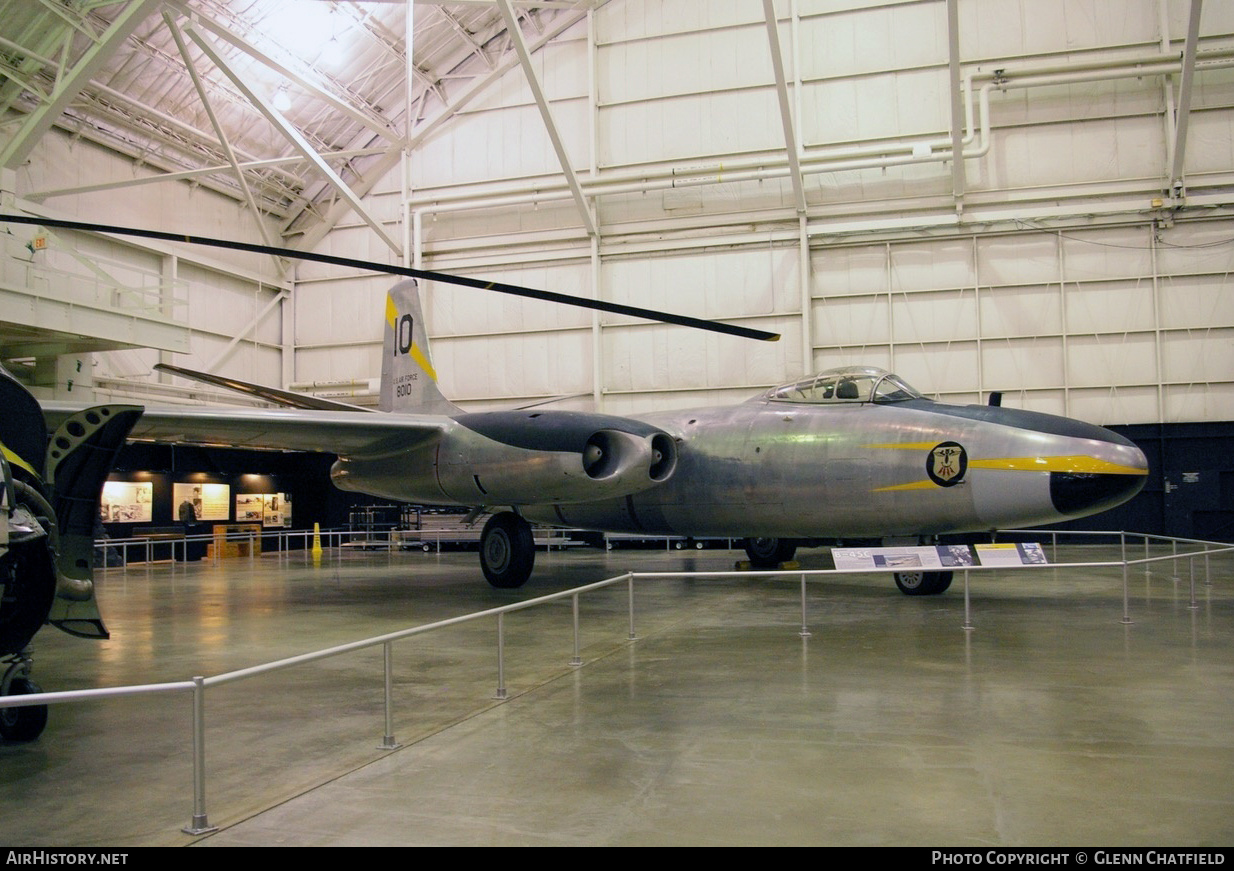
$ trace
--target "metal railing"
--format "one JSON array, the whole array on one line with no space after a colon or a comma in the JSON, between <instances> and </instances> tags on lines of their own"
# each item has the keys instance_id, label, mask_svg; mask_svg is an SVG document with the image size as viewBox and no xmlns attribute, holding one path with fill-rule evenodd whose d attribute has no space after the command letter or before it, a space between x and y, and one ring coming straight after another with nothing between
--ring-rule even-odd
<instances>
[{"instance_id":1,"label":"metal railing","mask_svg":"<svg viewBox=\"0 0 1234 871\"><path fill-rule=\"evenodd\" d=\"M404 530L369 531L345 529L320 530L279 529L256 532L199 533L193 534L159 533L95 540L96 564L99 569L122 570L134 564L189 561L190 545L244 544L239 558L255 559L259 554L277 553L281 559L292 559L297 553L306 563L310 559L314 535L318 536L322 549L331 551L333 559L341 561L347 549L400 550L441 550L444 544L479 544L480 531L469 537L458 536L448 530L432 530L421 533ZM578 544L571 539L569 529L533 527L535 543L550 551ZM108 550L119 555L119 565L108 565ZM215 564L224 556L217 547L209 558Z\"/></svg>"},{"instance_id":2,"label":"metal railing","mask_svg":"<svg viewBox=\"0 0 1234 871\"><path fill-rule=\"evenodd\" d=\"M400 747L393 734L392 647L395 642L466 623L490 619L496 620L496 688L493 699L507 699L505 680L505 615L566 599L572 602L573 648L569 666L581 666L579 597L620 584L626 584L628 640L635 641L635 580L683 578L800 578L801 637L809 636L807 579L866 574L888 575L888 568L733 571L629 572L600 581L508 605L446 619L218 675L164 683L0 697L0 708L53 704L162 693L192 693L193 811L190 824L182 829L186 834L199 835L216 830L207 820L206 799L205 699L208 689L378 646L383 649L384 735L379 749L392 750ZM1067 531L1057 534L1117 537L1124 558L1117 560L1014 566L967 566L954 569L963 573L965 606L962 630L973 630L969 580L974 572L1122 567L1123 583L1123 624L1130 625L1128 577L1131 566L1152 564L1187 559L1191 564L1191 608L1196 608L1194 560L1204 557L1205 584L1211 585L1209 556L1234 552L1234 545L1134 533L1082 532ZM1144 540L1145 557L1132 559L1126 558L1128 538ZM1149 552L1151 541L1172 543L1172 553L1152 557ZM337 540L351 533L338 530L320 534ZM1197 551L1178 553L1178 543L1200 547ZM1016 534L1050 534L1054 531L1014 530ZM280 535L313 535L297 531L282 531ZM1057 555L1057 537L1051 541Z\"/></svg>"}]
</instances>

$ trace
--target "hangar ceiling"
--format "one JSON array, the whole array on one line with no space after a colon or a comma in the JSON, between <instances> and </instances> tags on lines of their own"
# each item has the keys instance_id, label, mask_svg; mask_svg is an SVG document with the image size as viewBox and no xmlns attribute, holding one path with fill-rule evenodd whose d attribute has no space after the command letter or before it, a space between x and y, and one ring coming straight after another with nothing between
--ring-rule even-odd
<instances>
[{"instance_id":1,"label":"hangar ceiling","mask_svg":"<svg viewBox=\"0 0 1234 871\"><path fill-rule=\"evenodd\" d=\"M148 171L140 181L182 178L238 199L276 219L279 238L269 244L310 247L327 233L345 210L335 205L363 194L397 162L408 135L423 135L459 109L477 82L502 67L512 48L501 10L492 2L419 3L295 0L0 0L0 123L5 127L0 166L20 166L52 125L126 155ZM594 3L516 3L511 5L529 42L577 21ZM103 185L28 192L26 199L52 203L59 197L108 187ZM405 54L409 26L414 32L411 63ZM132 178L112 186L132 186Z\"/></svg>"},{"instance_id":2,"label":"hangar ceiling","mask_svg":"<svg viewBox=\"0 0 1234 871\"><path fill-rule=\"evenodd\" d=\"M606 410L739 397L815 368L860 361L889 366L937 396L969 402L989 386L1020 386L1030 407L1103 421L1228 418L1233 389L1225 248L1234 220L1234 14L1215 0L657 0L337 2L330 0L0 0L0 190L32 213L143 225L390 261L764 326L786 335L777 348L733 353L691 337L606 319L520 308L429 286L427 319L453 395L474 405L579 392ZM6 236L0 268L47 266L75 254L75 281L109 255L182 282L186 300L148 299L148 313L183 309L185 334L130 342L116 323L110 344L83 344L68 321L53 335L32 315L0 339L0 348L49 355L118 347L98 367L131 388L158 358L261 383L370 392L379 354L370 317L383 283L303 265L209 263L202 254L73 237L41 257Z\"/></svg>"}]
</instances>

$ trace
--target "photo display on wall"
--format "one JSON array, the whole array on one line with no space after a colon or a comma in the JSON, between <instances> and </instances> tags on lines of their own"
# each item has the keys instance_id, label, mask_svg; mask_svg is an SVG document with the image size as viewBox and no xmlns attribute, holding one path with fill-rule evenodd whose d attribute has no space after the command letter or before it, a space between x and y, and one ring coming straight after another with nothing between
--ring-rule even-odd
<instances>
[{"instance_id":1,"label":"photo display on wall","mask_svg":"<svg viewBox=\"0 0 1234 871\"><path fill-rule=\"evenodd\" d=\"M107 523L149 523L152 519L152 508L153 486L152 482L131 482L107 481L104 485L100 505L100 521Z\"/></svg>"},{"instance_id":2,"label":"photo display on wall","mask_svg":"<svg viewBox=\"0 0 1234 871\"><path fill-rule=\"evenodd\" d=\"M230 519L229 509L230 485L213 483L174 483L173 488L174 518L179 522L218 521L226 521Z\"/></svg>"},{"instance_id":3,"label":"photo display on wall","mask_svg":"<svg viewBox=\"0 0 1234 871\"><path fill-rule=\"evenodd\" d=\"M275 493L271 494L237 494L235 498L235 518L237 523L260 523L264 526L289 527L291 523L291 512L290 495L285 493Z\"/></svg>"}]
</instances>

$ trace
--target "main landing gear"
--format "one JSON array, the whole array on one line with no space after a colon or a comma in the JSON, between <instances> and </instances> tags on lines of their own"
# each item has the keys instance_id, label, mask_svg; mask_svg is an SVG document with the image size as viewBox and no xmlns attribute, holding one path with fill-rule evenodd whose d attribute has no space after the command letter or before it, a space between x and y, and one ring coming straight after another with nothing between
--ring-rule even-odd
<instances>
[{"instance_id":1,"label":"main landing gear","mask_svg":"<svg viewBox=\"0 0 1234 871\"><path fill-rule=\"evenodd\" d=\"M480 547L481 566L486 579L495 588L509 589L524 586L534 568L535 546L530 524L517 514L507 511L493 515L487 522L481 534Z\"/></svg>"},{"instance_id":2,"label":"main landing gear","mask_svg":"<svg viewBox=\"0 0 1234 871\"><path fill-rule=\"evenodd\" d=\"M794 540L773 538L745 538L744 543L744 549L753 568L768 569L778 568L782 563L792 560L796 552L797 544Z\"/></svg>"}]
</instances>

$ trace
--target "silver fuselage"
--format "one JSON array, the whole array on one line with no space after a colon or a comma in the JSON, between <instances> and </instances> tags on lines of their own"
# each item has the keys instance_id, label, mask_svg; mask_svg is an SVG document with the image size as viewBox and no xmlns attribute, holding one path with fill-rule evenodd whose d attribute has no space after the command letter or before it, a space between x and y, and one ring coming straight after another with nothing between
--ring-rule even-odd
<instances>
[{"instance_id":1,"label":"silver fuselage","mask_svg":"<svg viewBox=\"0 0 1234 871\"><path fill-rule=\"evenodd\" d=\"M672 437L677 452L675 469L665 480L617 497L570 487L564 481L579 461L577 455L503 443L458 423L432 448L366 461L341 460L338 485L406 500L470 505L509 504L533 522L598 530L696 536L803 538L845 538L935 534L1043 524L1094 513L1126 500L1141 488L1148 470L1144 455L1132 443L1102 428L1068 419L1005 408L951 406L928 401L801 403L760 397L740 405L644 416L641 422Z\"/></svg>"}]
</instances>

